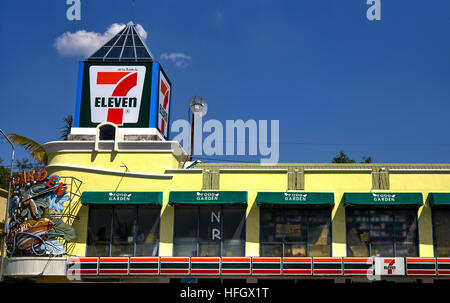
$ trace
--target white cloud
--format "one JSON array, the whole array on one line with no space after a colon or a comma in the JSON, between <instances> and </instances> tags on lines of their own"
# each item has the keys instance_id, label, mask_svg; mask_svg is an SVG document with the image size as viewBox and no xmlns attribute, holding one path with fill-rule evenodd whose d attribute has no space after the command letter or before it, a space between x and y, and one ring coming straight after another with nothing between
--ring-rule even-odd
<instances>
[{"instance_id":1,"label":"white cloud","mask_svg":"<svg viewBox=\"0 0 450 303\"><path fill-rule=\"evenodd\" d=\"M192 57L187 55L183 53L162 53L160 57L162 59L166 60L170 60L178 67L185 67L189 64L192 59Z\"/></svg>"},{"instance_id":2,"label":"white cloud","mask_svg":"<svg viewBox=\"0 0 450 303\"><path fill-rule=\"evenodd\" d=\"M67 32L56 38L54 45L59 55L64 56L87 56L91 55L104 44L121 30L126 25L115 23L110 25L104 33L90 32L83 30L77 31L73 33ZM148 32L138 23L135 28L144 41L147 39Z\"/></svg>"}]
</instances>

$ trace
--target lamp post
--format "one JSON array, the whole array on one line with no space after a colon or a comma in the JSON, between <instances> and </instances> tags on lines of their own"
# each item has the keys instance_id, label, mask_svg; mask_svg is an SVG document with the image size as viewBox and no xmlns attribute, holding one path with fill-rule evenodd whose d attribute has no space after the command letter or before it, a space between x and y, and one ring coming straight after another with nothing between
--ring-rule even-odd
<instances>
[{"instance_id":1,"label":"lamp post","mask_svg":"<svg viewBox=\"0 0 450 303\"><path fill-rule=\"evenodd\" d=\"M2 238L1 245L1 254L0 275L0 281L3 281L3 272L4 258L6 251L5 247L6 245L6 239L8 232L8 215L9 205L11 190L11 186L13 171L14 156L15 150L13 143L10 140L0 128L0 130L1 134L5 137L11 146L12 148L11 162L10 173L10 177L8 189L8 194L6 204L5 214L4 227L4 234Z\"/></svg>"},{"instance_id":2,"label":"lamp post","mask_svg":"<svg viewBox=\"0 0 450 303\"><path fill-rule=\"evenodd\" d=\"M190 161L192 161L193 150L194 136L194 122L195 116L202 117L206 115L207 111L207 104L203 97L199 96L194 96L191 101L190 104L190 109L192 113L192 120L191 125L192 123L191 130L191 144Z\"/></svg>"}]
</instances>

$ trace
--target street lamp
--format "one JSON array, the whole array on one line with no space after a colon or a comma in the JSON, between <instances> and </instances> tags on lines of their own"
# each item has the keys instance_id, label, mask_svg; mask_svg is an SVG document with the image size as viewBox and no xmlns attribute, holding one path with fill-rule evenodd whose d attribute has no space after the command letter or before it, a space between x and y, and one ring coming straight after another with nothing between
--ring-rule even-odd
<instances>
[{"instance_id":1,"label":"street lamp","mask_svg":"<svg viewBox=\"0 0 450 303\"><path fill-rule=\"evenodd\" d=\"M1 243L1 251L0 249L1 254L0 275L0 281L3 281L3 275L4 257L6 250L5 252L6 239L8 231L8 217L9 205L11 189L11 186L13 171L14 156L15 150L13 143L10 140L0 128L0 130L1 134L5 137L11 146L12 148L11 162L10 173L10 178L8 190L8 194L6 204L5 216L4 227L4 233Z\"/></svg>"},{"instance_id":2,"label":"street lamp","mask_svg":"<svg viewBox=\"0 0 450 303\"><path fill-rule=\"evenodd\" d=\"M190 161L192 161L193 150L194 132L194 120L195 116L202 117L206 115L207 111L207 104L203 97L199 96L194 96L191 101L189 106L192 113L192 117L191 138L191 146Z\"/></svg>"}]
</instances>

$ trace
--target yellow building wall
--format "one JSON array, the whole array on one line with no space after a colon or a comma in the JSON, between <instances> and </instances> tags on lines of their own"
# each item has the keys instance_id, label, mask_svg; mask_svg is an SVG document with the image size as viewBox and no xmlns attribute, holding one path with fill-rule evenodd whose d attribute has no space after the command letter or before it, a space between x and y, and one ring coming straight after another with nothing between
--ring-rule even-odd
<instances>
[{"instance_id":1,"label":"yellow building wall","mask_svg":"<svg viewBox=\"0 0 450 303\"><path fill-rule=\"evenodd\" d=\"M159 255L164 256L172 256L173 249L174 208L168 204L170 191L183 190L202 190L203 180L203 173L166 172L166 169L176 169L179 164L178 159L170 152L154 152L150 153L134 152L115 153L103 152L96 153L82 152L63 152L50 154L48 171L53 174L76 177L83 182L81 191L163 191L163 204L161 210ZM332 210L332 256L346 256L346 230L345 209L342 199L344 192L421 192L425 200L430 192L450 192L450 174L440 173L389 173L390 190L372 190L372 173L334 172L325 172L304 173L304 192L333 192L335 197L335 205ZM230 191L244 190L248 192L246 240L246 256L259 256L259 208L256 203L257 193L261 191L287 191L288 185L287 173L243 172L223 173L219 175L219 190ZM433 257L432 220L430 208L426 202L418 211L419 247L420 257ZM80 218L72 223L79 237L68 249L70 255L85 255L88 218L88 207L80 204L75 213ZM104 173L63 167L69 165L117 171L125 171L120 163L125 163L130 172L141 172L157 176L125 176L105 171ZM162 174L168 178L161 178Z\"/></svg>"},{"instance_id":2,"label":"yellow building wall","mask_svg":"<svg viewBox=\"0 0 450 303\"><path fill-rule=\"evenodd\" d=\"M145 176L134 177L126 175L114 174L107 172L97 172L68 168L60 168L54 165L71 165L108 170L126 170L119 165L125 162L129 172L139 172L151 174L164 174L165 170L178 167L178 160L170 152L150 153L123 153L115 155L105 152L93 153L60 153L50 155L48 169L49 174L74 177L82 181L81 192L88 191L163 191L163 204L161 210L160 233L160 245L159 252L161 256L172 256L173 246L174 208L168 204L170 190L202 190L202 173L174 174L167 173L168 178ZM88 218L88 206L79 204L75 212L79 219L72 222L78 236L77 239L68 246L68 255L75 255L84 256L86 250Z\"/></svg>"},{"instance_id":3,"label":"yellow building wall","mask_svg":"<svg viewBox=\"0 0 450 303\"><path fill-rule=\"evenodd\" d=\"M125 168L119 166L123 163L128 167L129 171L137 172L158 173L164 173L165 170L169 168L177 168L179 163L177 158L170 152L122 152L118 153L112 152L62 152L58 153L51 153L48 155L49 159L49 164L54 165L70 165L87 166L92 168L96 168L116 170L125 170Z\"/></svg>"}]
</instances>

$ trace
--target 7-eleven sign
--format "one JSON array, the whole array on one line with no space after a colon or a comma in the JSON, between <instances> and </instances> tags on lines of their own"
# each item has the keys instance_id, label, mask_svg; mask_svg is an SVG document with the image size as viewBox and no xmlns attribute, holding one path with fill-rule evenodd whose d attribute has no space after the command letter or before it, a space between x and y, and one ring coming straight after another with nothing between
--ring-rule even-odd
<instances>
[{"instance_id":1,"label":"7-eleven sign","mask_svg":"<svg viewBox=\"0 0 450 303\"><path fill-rule=\"evenodd\" d=\"M169 115L170 102L171 90L171 85L166 77L162 71L159 71L159 82L158 105L158 128L163 136L167 138L168 133Z\"/></svg>"},{"instance_id":2,"label":"7-eleven sign","mask_svg":"<svg viewBox=\"0 0 450 303\"><path fill-rule=\"evenodd\" d=\"M93 123L111 122L121 126L125 123L136 123L138 122L145 76L146 66L116 66L94 65L89 68L91 121Z\"/></svg>"},{"instance_id":3,"label":"7-eleven sign","mask_svg":"<svg viewBox=\"0 0 450 303\"><path fill-rule=\"evenodd\" d=\"M405 275L405 271L404 258L397 258L393 257L389 258L385 257L386 258L381 258L377 257L376 259L375 257L375 274L378 275L384 275L388 276L397 275Z\"/></svg>"}]
</instances>

